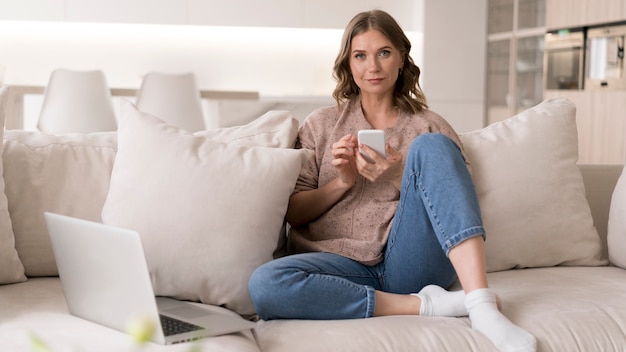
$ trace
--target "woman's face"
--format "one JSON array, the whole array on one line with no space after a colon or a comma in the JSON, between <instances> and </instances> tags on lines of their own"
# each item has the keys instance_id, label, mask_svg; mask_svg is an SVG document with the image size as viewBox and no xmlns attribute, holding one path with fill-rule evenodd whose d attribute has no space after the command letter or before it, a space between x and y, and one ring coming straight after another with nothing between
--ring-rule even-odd
<instances>
[{"instance_id":1,"label":"woman's face","mask_svg":"<svg viewBox=\"0 0 626 352\"><path fill-rule=\"evenodd\" d=\"M401 51L394 47L390 40L379 31L371 29L352 38L350 50L350 68L354 81L360 89L362 95L392 95L399 73L404 61Z\"/></svg>"}]
</instances>

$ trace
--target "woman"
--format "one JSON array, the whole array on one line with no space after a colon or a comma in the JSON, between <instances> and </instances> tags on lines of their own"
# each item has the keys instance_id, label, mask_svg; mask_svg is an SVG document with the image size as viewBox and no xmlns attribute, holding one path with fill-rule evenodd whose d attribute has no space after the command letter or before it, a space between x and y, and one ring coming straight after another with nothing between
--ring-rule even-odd
<instances>
[{"instance_id":1,"label":"woman","mask_svg":"<svg viewBox=\"0 0 626 352\"><path fill-rule=\"evenodd\" d=\"M432 316L470 316L474 328L484 333L502 351L534 351L536 343L532 335L511 323L498 309L496 295L488 289L484 249L484 233L477 197L459 137L443 118L427 109L426 100L418 84L420 71L409 54L412 45L391 15L379 10L359 13L346 28L334 69L337 86L333 94L338 106L317 109L305 120L299 131L298 146L315 151L315 160L304 166L289 202L286 218L291 226L288 242L291 255L267 263L256 270L250 280L249 289L259 316L263 319L346 319L388 315L409 314ZM365 145L359 145L355 136L360 129L383 129L386 137L386 156L381 156ZM458 278L464 291L449 292L445 290ZM358 152L361 147L375 162L371 164Z\"/></svg>"}]
</instances>

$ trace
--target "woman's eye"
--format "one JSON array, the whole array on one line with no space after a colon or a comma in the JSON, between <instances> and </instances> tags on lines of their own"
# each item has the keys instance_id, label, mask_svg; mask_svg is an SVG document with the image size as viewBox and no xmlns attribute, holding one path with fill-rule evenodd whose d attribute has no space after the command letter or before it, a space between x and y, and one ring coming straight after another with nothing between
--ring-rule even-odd
<instances>
[{"instance_id":1,"label":"woman's eye","mask_svg":"<svg viewBox=\"0 0 626 352\"><path fill-rule=\"evenodd\" d=\"M388 50L383 50L378 54L381 56L386 57L390 55L392 53Z\"/></svg>"},{"instance_id":2,"label":"woman's eye","mask_svg":"<svg viewBox=\"0 0 626 352\"><path fill-rule=\"evenodd\" d=\"M355 58L358 59L363 59L365 58L365 54L361 53L357 53L356 55L355 53Z\"/></svg>"}]
</instances>

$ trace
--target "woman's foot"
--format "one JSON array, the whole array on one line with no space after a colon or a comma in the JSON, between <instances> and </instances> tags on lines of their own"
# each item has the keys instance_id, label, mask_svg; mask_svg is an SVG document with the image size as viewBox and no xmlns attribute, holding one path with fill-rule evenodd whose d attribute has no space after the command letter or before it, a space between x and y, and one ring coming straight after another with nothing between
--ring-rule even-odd
<instances>
[{"instance_id":1,"label":"woman's foot","mask_svg":"<svg viewBox=\"0 0 626 352\"><path fill-rule=\"evenodd\" d=\"M532 352L536 351L536 341L535 337L523 329L515 325L499 311L497 295L486 288L473 290L466 295L465 304L472 324L472 328L486 335L499 350L503 352Z\"/></svg>"},{"instance_id":2,"label":"woman's foot","mask_svg":"<svg viewBox=\"0 0 626 352\"><path fill-rule=\"evenodd\" d=\"M412 295L418 296L421 300L420 310L419 314L423 316L439 316L454 317L467 316L468 312L465 306L465 294L462 290L456 291L448 291L441 287L436 285L428 285L417 293Z\"/></svg>"}]
</instances>

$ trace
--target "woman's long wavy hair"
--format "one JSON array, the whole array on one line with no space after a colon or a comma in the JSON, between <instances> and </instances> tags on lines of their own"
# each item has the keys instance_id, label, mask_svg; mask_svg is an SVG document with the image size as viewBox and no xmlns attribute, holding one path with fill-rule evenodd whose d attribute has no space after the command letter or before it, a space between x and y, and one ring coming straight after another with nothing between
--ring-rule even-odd
<instances>
[{"instance_id":1,"label":"woman's long wavy hair","mask_svg":"<svg viewBox=\"0 0 626 352\"><path fill-rule=\"evenodd\" d=\"M350 67L350 54L351 42L354 37L371 29L381 32L401 53L404 57L404 63L397 80L393 94L394 104L402 110L412 113L417 113L428 108L425 96L419 84L420 70L409 54L411 48L411 44L402 29L392 16L381 10L373 10L357 14L349 23L344 32L339 53L335 61L333 69L333 76L337 82L333 95L338 105L360 94L359 89L352 77Z\"/></svg>"}]
</instances>

